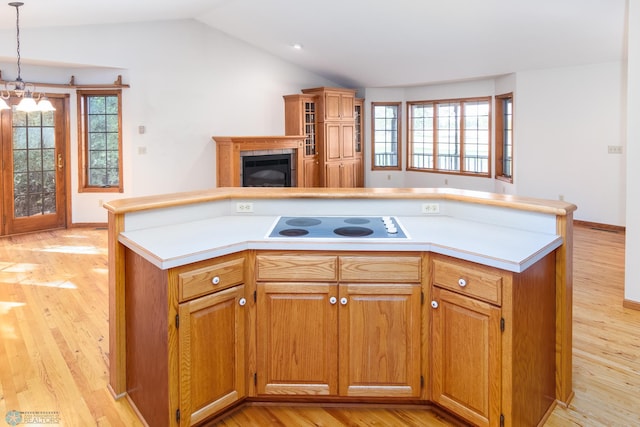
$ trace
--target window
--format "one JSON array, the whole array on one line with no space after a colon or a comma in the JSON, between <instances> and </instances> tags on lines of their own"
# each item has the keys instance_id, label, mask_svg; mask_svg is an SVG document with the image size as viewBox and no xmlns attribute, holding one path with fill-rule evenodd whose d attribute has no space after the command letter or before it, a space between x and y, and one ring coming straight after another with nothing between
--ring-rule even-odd
<instances>
[{"instance_id":1,"label":"window","mask_svg":"<svg viewBox=\"0 0 640 427\"><path fill-rule=\"evenodd\" d=\"M496 178L504 180L509 182L513 182L513 95L510 93L508 94L496 96Z\"/></svg>"},{"instance_id":2,"label":"window","mask_svg":"<svg viewBox=\"0 0 640 427\"><path fill-rule=\"evenodd\" d=\"M100 191L109 192L123 192L122 173L121 90L102 91L82 90L78 92L78 109L80 164L80 192Z\"/></svg>"},{"instance_id":3,"label":"window","mask_svg":"<svg viewBox=\"0 0 640 427\"><path fill-rule=\"evenodd\" d=\"M389 169L400 170L401 166L399 162L400 154L400 147L399 143L401 135L399 126L400 120L400 111L401 103L372 103L372 114L373 118L372 123L373 144L372 157L372 169Z\"/></svg>"},{"instance_id":4,"label":"window","mask_svg":"<svg viewBox=\"0 0 640 427\"><path fill-rule=\"evenodd\" d=\"M490 98L480 98L439 101L424 101L407 103L409 114L408 126L409 136L409 146L408 169L464 174L469 175L490 176Z\"/></svg>"}]
</instances>

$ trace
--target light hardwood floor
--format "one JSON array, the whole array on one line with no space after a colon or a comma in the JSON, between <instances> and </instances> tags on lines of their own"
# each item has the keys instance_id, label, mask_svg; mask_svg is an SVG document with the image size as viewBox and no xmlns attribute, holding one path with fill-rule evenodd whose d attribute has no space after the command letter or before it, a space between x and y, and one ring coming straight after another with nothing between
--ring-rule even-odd
<instances>
[{"instance_id":1,"label":"light hardwood floor","mask_svg":"<svg viewBox=\"0 0 640 427\"><path fill-rule=\"evenodd\" d=\"M34 415L46 416L64 426L140 426L139 422L126 400L114 401L107 389L108 315L106 230L80 228L0 238L0 426L10 411L30 412ZM640 312L622 308L624 267L624 234L578 226L574 229L574 383L575 397L568 408L556 407L546 426L640 426ZM432 414L417 410L318 408L283 408L250 406L220 421L219 426L277 425L282 426L399 426L450 425Z\"/></svg>"}]
</instances>

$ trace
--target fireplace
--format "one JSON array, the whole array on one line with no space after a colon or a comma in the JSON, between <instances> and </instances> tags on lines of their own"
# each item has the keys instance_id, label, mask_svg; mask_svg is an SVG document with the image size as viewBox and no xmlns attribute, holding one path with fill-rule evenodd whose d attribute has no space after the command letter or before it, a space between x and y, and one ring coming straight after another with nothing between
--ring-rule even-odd
<instances>
[{"instance_id":1,"label":"fireplace","mask_svg":"<svg viewBox=\"0 0 640 427\"><path fill-rule=\"evenodd\" d=\"M292 170L291 153L285 154L274 154L242 156L242 187L291 187L292 179L291 181Z\"/></svg>"}]
</instances>

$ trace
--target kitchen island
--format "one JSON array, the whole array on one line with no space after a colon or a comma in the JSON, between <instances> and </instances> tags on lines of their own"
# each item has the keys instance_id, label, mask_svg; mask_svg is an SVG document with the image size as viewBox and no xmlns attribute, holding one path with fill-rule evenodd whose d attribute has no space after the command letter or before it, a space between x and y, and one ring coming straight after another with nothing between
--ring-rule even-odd
<instances>
[{"instance_id":1,"label":"kitchen island","mask_svg":"<svg viewBox=\"0 0 640 427\"><path fill-rule=\"evenodd\" d=\"M309 189L223 188L208 191L118 200L105 205L109 212L110 346L110 387L115 396L127 396L150 425L188 425L199 423L245 400L288 400L354 402L433 403L477 425L517 425L520 420L533 424L544 418L555 402L568 403L571 398L571 302L572 204L452 189ZM268 231L280 216L394 216L407 233L407 239L319 238L269 238ZM304 330L284 334L280 327L290 321L323 329L324 346L305 340ZM296 347L306 342L308 354L318 354L318 360L288 361L286 346ZM364 318L398 340L381 344L358 318ZM226 337L205 334L223 319L235 325ZM469 339L486 352L479 357L466 357L460 352ZM458 383L473 380L479 385L472 398L462 396ZM195 383L209 374L209 382L225 383L224 391L209 390ZM383 368L359 357L365 350L392 364ZM364 337L353 350L338 359L337 347L344 349L356 337ZM370 320L394 314L403 324L386 325ZM210 355L214 341L227 351L221 355ZM204 314L213 307L228 307L214 316ZM468 369L447 366L451 360L468 364ZM481 370L483 376L464 379L464 374ZM529 396L534 389L543 389L546 396ZM157 362L149 364L148 354L153 354ZM375 307L364 303L375 299Z\"/></svg>"}]
</instances>

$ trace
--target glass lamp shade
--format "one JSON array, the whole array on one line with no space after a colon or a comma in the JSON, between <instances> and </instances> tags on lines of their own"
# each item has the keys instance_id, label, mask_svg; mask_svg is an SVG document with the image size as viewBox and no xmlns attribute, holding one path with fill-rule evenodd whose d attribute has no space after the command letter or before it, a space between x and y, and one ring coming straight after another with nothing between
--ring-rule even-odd
<instances>
[{"instance_id":1,"label":"glass lamp shade","mask_svg":"<svg viewBox=\"0 0 640 427\"><path fill-rule=\"evenodd\" d=\"M3 98L0 97L0 110L4 110L9 109L11 108L6 102Z\"/></svg>"},{"instance_id":2,"label":"glass lamp shade","mask_svg":"<svg viewBox=\"0 0 640 427\"><path fill-rule=\"evenodd\" d=\"M43 95L43 96L37 104L37 110L43 112L51 111L55 111L55 108L47 97Z\"/></svg>"},{"instance_id":3,"label":"glass lamp shade","mask_svg":"<svg viewBox=\"0 0 640 427\"><path fill-rule=\"evenodd\" d=\"M33 98L30 94L25 94L24 98L20 101L16 108L17 111L26 112L31 112L38 111L38 107L35 100Z\"/></svg>"}]
</instances>

